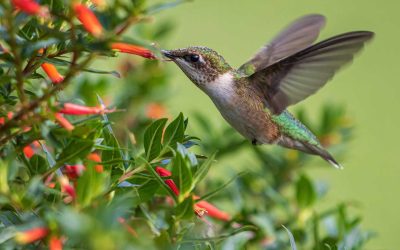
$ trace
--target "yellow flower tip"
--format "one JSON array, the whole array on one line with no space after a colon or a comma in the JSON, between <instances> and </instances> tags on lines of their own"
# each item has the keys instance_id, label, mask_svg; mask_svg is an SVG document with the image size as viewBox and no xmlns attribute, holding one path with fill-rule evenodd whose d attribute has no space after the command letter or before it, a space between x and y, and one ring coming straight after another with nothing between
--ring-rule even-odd
<instances>
[{"instance_id":1,"label":"yellow flower tip","mask_svg":"<svg viewBox=\"0 0 400 250\"><path fill-rule=\"evenodd\" d=\"M16 233L15 238L14 238L17 243L22 244L28 244L44 238L45 237L46 237L49 232L48 228L44 227L38 227L25 231Z\"/></svg>"}]
</instances>

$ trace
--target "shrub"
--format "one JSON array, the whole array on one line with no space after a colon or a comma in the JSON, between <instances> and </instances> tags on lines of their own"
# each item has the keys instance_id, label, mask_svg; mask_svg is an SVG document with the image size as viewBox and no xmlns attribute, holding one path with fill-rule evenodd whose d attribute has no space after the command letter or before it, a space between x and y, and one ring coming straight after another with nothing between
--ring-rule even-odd
<instances>
[{"instance_id":1,"label":"shrub","mask_svg":"<svg viewBox=\"0 0 400 250\"><path fill-rule=\"evenodd\" d=\"M360 217L348 212L352 206L352 202L343 202L327 209L318 209L318 203L327 193L326 185L309 177L304 169L309 163L310 157L301 153L273 147L253 147L228 127L218 130L199 114L190 119L197 128L196 136L190 136L186 130L192 124L182 113L172 119L163 103L168 93L168 75L160 62L159 50L148 41L162 42L172 27L169 23L158 24L148 23L152 15L179 2L148 6L141 0L106 2L52 1L14 0L0 3L1 23L0 106L0 243L3 249L40 249L46 246L50 249L135 249L140 248L221 249L281 249L299 246L310 249L354 249L362 247L372 234L360 230ZM323 108L318 125L311 124L302 110L297 114L320 138L326 146L332 145L337 154L342 152L351 134L351 128L342 108L334 105L328 105ZM223 159L232 159L236 153L247 151L257 162L248 162L224 163ZM120 53L129 53L146 59L128 59L117 67L110 63ZM104 70L90 65L98 58L106 58L112 69ZM113 82L121 75L124 82L117 87ZM133 39L123 35L133 31Z\"/></svg>"}]
</instances>

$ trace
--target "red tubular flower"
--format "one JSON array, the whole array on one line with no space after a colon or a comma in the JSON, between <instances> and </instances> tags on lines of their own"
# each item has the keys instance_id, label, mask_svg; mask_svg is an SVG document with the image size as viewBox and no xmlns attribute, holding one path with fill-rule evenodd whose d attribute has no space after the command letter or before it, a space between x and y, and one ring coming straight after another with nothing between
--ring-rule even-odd
<instances>
[{"instance_id":1,"label":"red tubular flower","mask_svg":"<svg viewBox=\"0 0 400 250\"><path fill-rule=\"evenodd\" d=\"M63 171L63 173L67 175L69 179L74 180L78 178L78 177L82 175L83 171L85 170L85 166L80 164L75 164L77 165L65 165Z\"/></svg>"},{"instance_id":2,"label":"red tubular flower","mask_svg":"<svg viewBox=\"0 0 400 250\"><path fill-rule=\"evenodd\" d=\"M156 59L155 55L149 50L145 48L135 45L120 42L116 42L111 44L111 49L124 53L134 54L137 55L150 59Z\"/></svg>"},{"instance_id":3,"label":"red tubular flower","mask_svg":"<svg viewBox=\"0 0 400 250\"><path fill-rule=\"evenodd\" d=\"M35 154L34 149L30 146L32 145L28 145L24 147L23 150L24 155L29 159Z\"/></svg>"},{"instance_id":4,"label":"red tubular flower","mask_svg":"<svg viewBox=\"0 0 400 250\"><path fill-rule=\"evenodd\" d=\"M61 239L56 236L52 236L49 241L49 250L62 250L63 248Z\"/></svg>"},{"instance_id":5,"label":"red tubular flower","mask_svg":"<svg viewBox=\"0 0 400 250\"><path fill-rule=\"evenodd\" d=\"M197 202L194 206L195 211L203 210L208 216L221 220L225 221L229 221L231 218L229 214L225 212L220 210L216 207L210 203L206 201L202 200L202 201ZM202 215L201 213L200 217Z\"/></svg>"},{"instance_id":6,"label":"red tubular flower","mask_svg":"<svg viewBox=\"0 0 400 250\"><path fill-rule=\"evenodd\" d=\"M29 159L35 154L35 150L40 148L40 143L37 141L33 141L31 144L24 147L23 150L24 155Z\"/></svg>"},{"instance_id":7,"label":"red tubular flower","mask_svg":"<svg viewBox=\"0 0 400 250\"><path fill-rule=\"evenodd\" d=\"M92 153L90 154L89 154L87 158L92 161L96 162L100 162L102 161L100 155L97 153ZM103 165L97 164L95 167L96 172L101 173L103 172Z\"/></svg>"},{"instance_id":8,"label":"red tubular flower","mask_svg":"<svg viewBox=\"0 0 400 250\"><path fill-rule=\"evenodd\" d=\"M16 233L15 237L15 241L21 244L28 244L42 239L47 236L49 232L48 228L42 227L38 227L25 231Z\"/></svg>"},{"instance_id":9,"label":"red tubular flower","mask_svg":"<svg viewBox=\"0 0 400 250\"><path fill-rule=\"evenodd\" d=\"M111 109L111 110L100 107L91 107L79 105L71 103L64 103L63 106L63 108L58 112L61 113L69 115L88 115L99 114L110 113L115 111L115 109Z\"/></svg>"},{"instance_id":10,"label":"red tubular flower","mask_svg":"<svg viewBox=\"0 0 400 250\"><path fill-rule=\"evenodd\" d=\"M49 63L43 63L41 66L42 68L54 84L56 84L62 82L64 79L64 77L59 73L54 65Z\"/></svg>"},{"instance_id":11,"label":"red tubular flower","mask_svg":"<svg viewBox=\"0 0 400 250\"><path fill-rule=\"evenodd\" d=\"M71 131L75 128L74 127L65 117L64 118L62 114L58 113L56 113L55 116L56 119L59 124L66 129L66 130Z\"/></svg>"},{"instance_id":12,"label":"red tubular flower","mask_svg":"<svg viewBox=\"0 0 400 250\"><path fill-rule=\"evenodd\" d=\"M75 3L73 6L74 11L77 17L87 31L96 37L100 37L103 33L103 28L99 21L93 12L87 7L83 4Z\"/></svg>"},{"instance_id":13,"label":"red tubular flower","mask_svg":"<svg viewBox=\"0 0 400 250\"><path fill-rule=\"evenodd\" d=\"M164 181L171 189L175 194L176 195L178 196L180 192L178 188L172 179L169 179ZM171 172L164 168L158 166L158 167L155 168L156 172L162 177L168 177L172 175Z\"/></svg>"},{"instance_id":14,"label":"red tubular flower","mask_svg":"<svg viewBox=\"0 0 400 250\"><path fill-rule=\"evenodd\" d=\"M46 7L40 6L39 4L32 0L12 0L12 3L15 8L29 15L36 15L44 17L47 17L48 15L48 8Z\"/></svg>"},{"instance_id":15,"label":"red tubular flower","mask_svg":"<svg viewBox=\"0 0 400 250\"><path fill-rule=\"evenodd\" d=\"M13 115L13 112L8 112L7 115L7 117L0 117L0 125L5 125L3 124L7 121L5 120L9 120L12 119Z\"/></svg>"},{"instance_id":16,"label":"red tubular flower","mask_svg":"<svg viewBox=\"0 0 400 250\"><path fill-rule=\"evenodd\" d=\"M202 201L197 202L194 206L195 211L200 217L204 215L205 213L209 216L217 219L225 221L229 221L231 218L229 214L225 212L220 210L216 207L210 203L202 200ZM155 169L158 174L163 177L168 177L172 175L171 172L164 168L158 166ZM177 196L179 193L180 192L178 188L175 184L173 180L169 179L170 180L165 180L165 182ZM200 198L197 196L193 196L195 200Z\"/></svg>"},{"instance_id":17,"label":"red tubular flower","mask_svg":"<svg viewBox=\"0 0 400 250\"><path fill-rule=\"evenodd\" d=\"M75 189L69 182L68 178L64 176L62 176L58 178L59 182L61 186L61 191L67 194L73 199L77 198L76 197L76 194Z\"/></svg>"}]
</instances>

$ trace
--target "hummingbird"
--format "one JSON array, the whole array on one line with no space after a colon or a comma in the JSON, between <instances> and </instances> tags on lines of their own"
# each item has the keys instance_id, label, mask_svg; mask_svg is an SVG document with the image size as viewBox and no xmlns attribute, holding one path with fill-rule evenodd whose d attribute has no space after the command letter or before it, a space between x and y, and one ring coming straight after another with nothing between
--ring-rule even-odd
<instances>
[{"instance_id":1,"label":"hummingbird","mask_svg":"<svg viewBox=\"0 0 400 250\"><path fill-rule=\"evenodd\" d=\"M208 95L226 121L243 136L251 141L253 145L266 144L276 144L283 147L297 150L310 154L319 156L337 168L343 168L322 145L314 134L288 111L287 107L303 100L317 91L329 81L340 68L352 61L354 55L362 49L365 43L373 38L374 33L369 31L356 31L340 34L314 44L326 21L324 16L317 14L312 14L301 17L293 22L262 48L250 59L237 69L230 66L220 54L207 47L194 46L175 50L161 50L162 54L170 61L174 62L196 86Z\"/></svg>"}]
</instances>

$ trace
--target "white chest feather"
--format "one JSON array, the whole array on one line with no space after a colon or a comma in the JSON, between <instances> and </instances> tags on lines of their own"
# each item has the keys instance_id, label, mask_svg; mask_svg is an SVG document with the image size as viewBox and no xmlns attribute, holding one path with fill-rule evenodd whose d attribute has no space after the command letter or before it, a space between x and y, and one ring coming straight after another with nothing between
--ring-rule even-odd
<instances>
[{"instance_id":1,"label":"white chest feather","mask_svg":"<svg viewBox=\"0 0 400 250\"><path fill-rule=\"evenodd\" d=\"M260 133L259 119L254 119L254 113L248 106L243 103L235 90L234 79L232 73L229 72L222 75L213 81L208 83L203 86L203 91L207 93L214 103L226 121L245 137L251 140L256 139L261 142L265 142L265 138L259 138L258 134ZM261 113L258 117L264 117ZM261 126L261 130L263 130L263 126Z\"/></svg>"},{"instance_id":2,"label":"white chest feather","mask_svg":"<svg viewBox=\"0 0 400 250\"><path fill-rule=\"evenodd\" d=\"M235 93L234 88L233 76L231 72L228 72L220 76L213 81L208 83L203 87L203 91L206 92L217 106L225 105L229 103L230 103L232 98Z\"/></svg>"}]
</instances>

